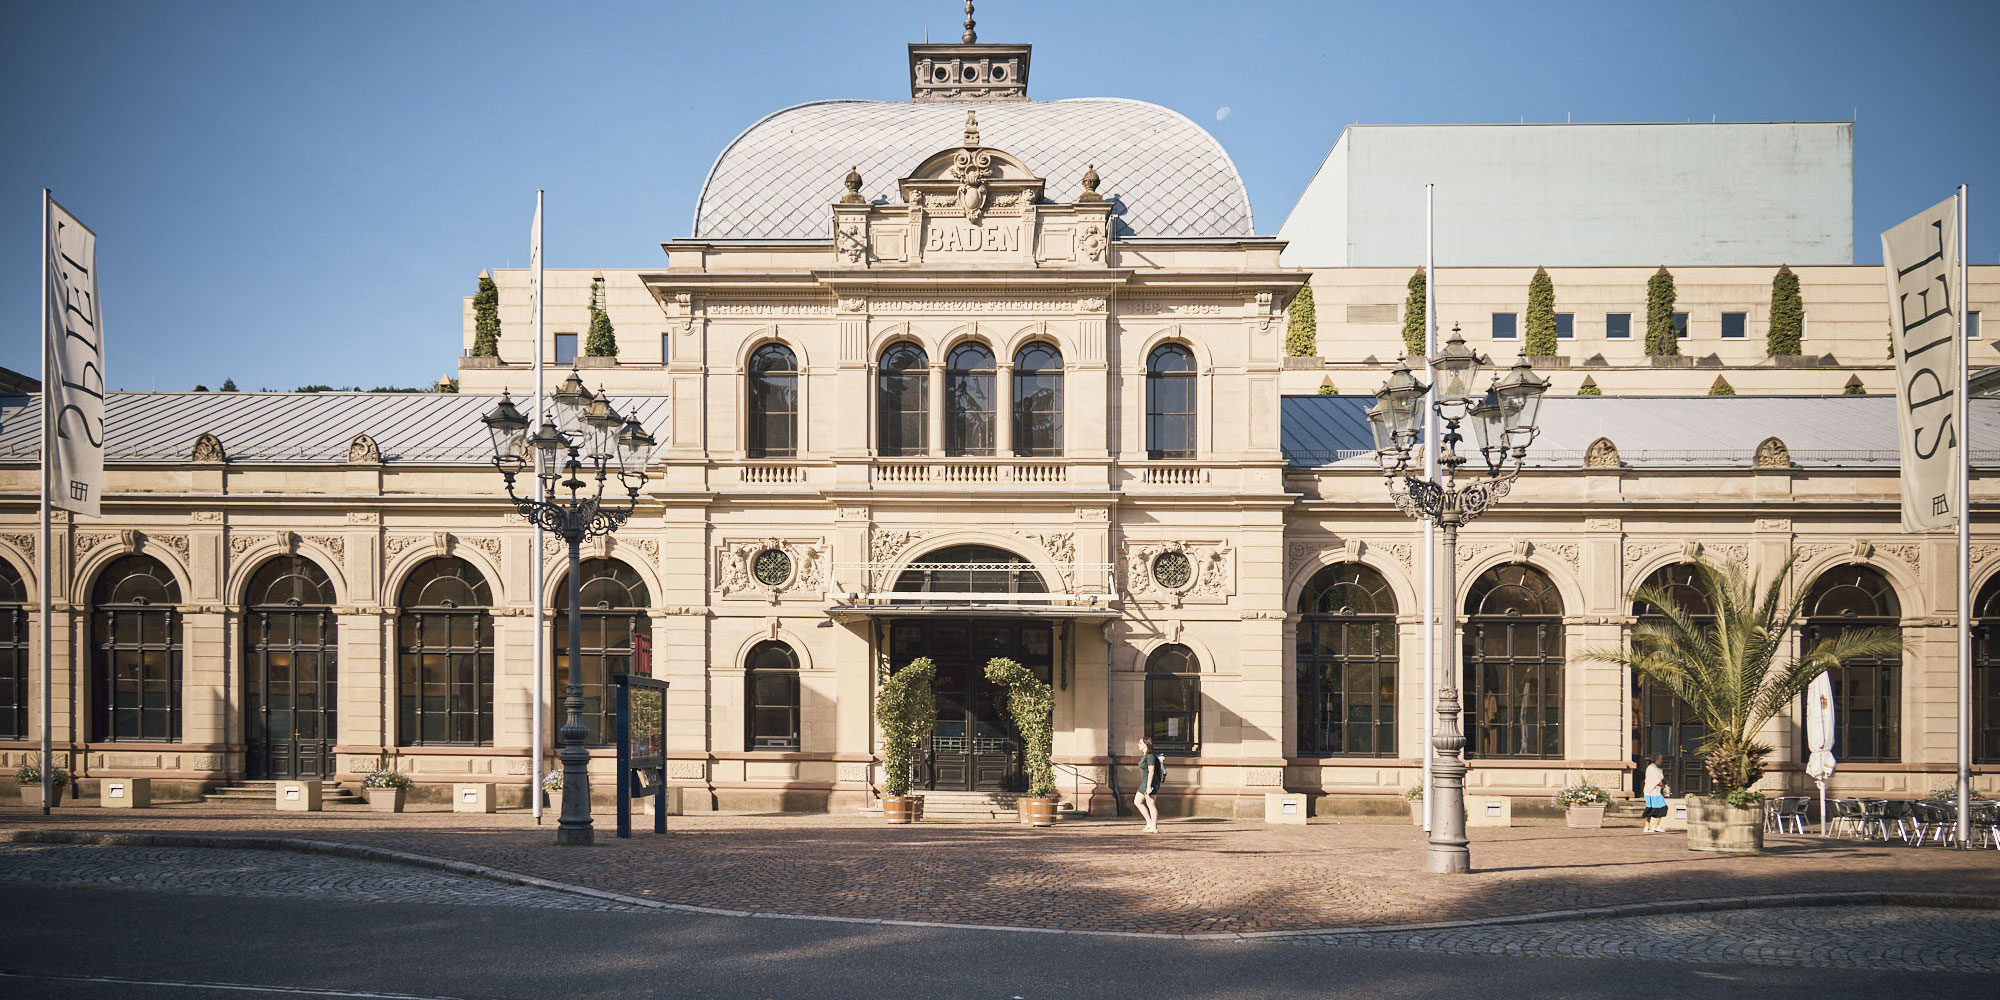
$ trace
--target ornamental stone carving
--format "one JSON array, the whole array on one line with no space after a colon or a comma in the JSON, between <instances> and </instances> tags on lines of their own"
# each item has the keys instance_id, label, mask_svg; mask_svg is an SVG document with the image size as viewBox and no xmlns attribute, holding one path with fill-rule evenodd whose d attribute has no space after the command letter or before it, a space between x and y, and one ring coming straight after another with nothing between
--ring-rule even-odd
<instances>
[{"instance_id":1,"label":"ornamental stone carving","mask_svg":"<svg viewBox=\"0 0 2000 1000\"><path fill-rule=\"evenodd\" d=\"M80 558L88 554L102 544L109 542L118 537L114 534L101 532L77 533L73 545L75 555Z\"/></svg>"},{"instance_id":2,"label":"ornamental stone carving","mask_svg":"<svg viewBox=\"0 0 2000 1000\"><path fill-rule=\"evenodd\" d=\"M190 522L197 524L221 524L224 520L223 512L212 510L197 510L190 513Z\"/></svg>"},{"instance_id":3,"label":"ornamental stone carving","mask_svg":"<svg viewBox=\"0 0 2000 1000\"><path fill-rule=\"evenodd\" d=\"M892 562L902 551L912 544L930 536L932 532L920 530L886 530L877 527L872 533L871 560L879 564Z\"/></svg>"},{"instance_id":4,"label":"ornamental stone carving","mask_svg":"<svg viewBox=\"0 0 2000 1000\"><path fill-rule=\"evenodd\" d=\"M1101 262L1107 243L1102 227L1095 224L1089 224L1084 227L1077 238L1077 246L1081 257L1092 262Z\"/></svg>"},{"instance_id":5,"label":"ornamental stone carving","mask_svg":"<svg viewBox=\"0 0 2000 1000\"><path fill-rule=\"evenodd\" d=\"M185 534L162 534L154 535L150 533L144 536L148 543L157 542L174 551L184 563L188 560L190 550L188 538Z\"/></svg>"},{"instance_id":6,"label":"ornamental stone carving","mask_svg":"<svg viewBox=\"0 0 2000 1000\"><path fill-rule=\"evenodd\" d=\"M1580 553L1577 544L1569 542L1554 542L1542 547L1549 554L1564 563L1574 572L1580 572Z\"/></svg>"},{"instance_id":7,"label":"ornamental stone carving","mask_svg":"<svg viewBox=\"0 0 2000 1000\"><path fill-rule=\"evenodd\" d=\"M337 535L322 535L316 534L304 536L304 540L337 557L344 557L344 538Z\"/></svg>"},{"instance_id":8,"label":"ornamental stone carving","mask_svg":"<svg viewBox=\"0 0 2000 1000\"><path fill-rule=\"evenodd\" d=\"M379 513L371 511L350 511L347 516L348 522L352 524L377 525L381 522Z\"/></svg>"},{"instance_id":9,"label":"ornamental stone carving","mask_svg":"<svg viewBox=\"0 0 2000 1000\"><path fill-rule=\"evenodd\" d=\"M1073 532L1057 532L1053 533L1026 533L1025 537L1034 541L1043 547L1056 562L1068 564L1074 561L1075 546Z\"/></svg>"},{"instance_id":10,"label":"ornamental stone carving","mask_svg":"<svg viewBox=\"0 0 2000 1000\"><path fill-rule=\"evenodd\" d=\"M418 536L403 535L399 536L392 536L385 540L384 548L388 555L393 558L397 556L407 548L423 539Z\"/></svg>"},{"instance_id":11,"label":"ornamental stone carving","mask_svg":"<svg viewBox=\"0 0 2000 1000\"><path fill-rule=\"evenodd\" d=\"M774 601L784 594L807 596L824 592L830 552L823 538L799 539L765 538L745 540L726 540L717 547L717 569L718 591L723 597L744 596L760 597Z\"/></svg>"},{"instance_id":12,"label":"ornamental stone carving","mask_svg":"<svg viewBox=\"0 0 2000 1000\"><path fill-rule=\"evenodd\" d=\"M356 434L350 443L347 453L347 463L352 464L381 464L382 454L376 441L367 433Z\"/></svg>"},{"instance_id":13,"label":"ornamental stone carving","mask_svg":"<svg viewBox=\"0 0 2000 1000\"><path fill-rule=\"evenodd\" d=\"M849 264L860 264L865 262L868 252L865 231L860 223L852 223L840 227L836 233L836 252L842 261Z\"/></svg>"},{"instance_id":14,"label":"ornamental stone carving","mask_svg":"<svg viewBox=\"0 0 2000 1000\"><path fill-rule=\"evenodd\" d=\"M1586 450L1584 464L1586 468L1618 468L1622 463L1615 443L1604 437L1599 437L1590 444Z\"/></svg>"},{"instance_id":15,"label":"ornamental stone carving","mask_svg":"<svg viewBox=\"0 0 2000 1000\"><path fill-rule=\"evenodd\" d=\"M1233 548L1223 543L1194 543L1172 540L1155 542L1129 541L1125 543L1126 591L1136 598L1144 597L1176 603L1183 599L1220 600L1233 591Z\"/></svg>"},{"instance_id":16,"label":"ornamental stone carving","mask_svg":"<svg viewBox=\"0 0 2000 1000\"><path fill-rule=\"evenodd\" d=\"M226 459L222 444L217 436L211 433L204 432L197 437L191 446L190 461L196 463L224 463Z\"/></svg>"},{"instance_id":17,"label":"ornamental stone carving","mask_svg":"<svg viewBox=\"0 0 2000 1000\"><path fill-rule=\"evenodd\" d=\"M35 557L37 538L32 534L8 534L0 535L0 540L15 548L32 561Z\"/></svg>"},{"instance_id":18,"label":"ornamental stone carving","mask_svg":"<svg viewBox=\"0 0 2000 1000\"><path fill-rule=\"evenodd\" d=\"M1890 543L1879 546L1879 550L1895 557L1909 566L1913 569L1919 569L1921 565L1921 548L1915 543Z\"/></svg>"},{"instance_id":19,"label":"ornamental stone carving","mask_svg":"<svg viewBox=\"0 0 2000 1000\"><path fill-rule=\"evenodd\" d=\"M473 536L462 540L485 553L491 558L497 561L500 557L502 550L502 540L494 536Z\"/></svg>"},{"instance_id":20,"label":"ornamental stone carving","mask_svg":"<svg viewBox=\"0 0 2000 1000\"><path fill-rule=\"evenodd\" d=\"M1753 459L1753 466L1760 469L1788 468L1792 465L1788 448L1782 440L1774 436L1766 439L1757 446Z\"/></svg>"}]
</instances>

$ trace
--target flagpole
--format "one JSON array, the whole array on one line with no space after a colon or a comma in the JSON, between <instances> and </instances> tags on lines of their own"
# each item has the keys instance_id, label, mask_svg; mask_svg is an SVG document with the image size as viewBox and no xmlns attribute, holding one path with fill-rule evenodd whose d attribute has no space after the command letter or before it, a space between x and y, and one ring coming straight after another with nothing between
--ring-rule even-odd
<instances>
[{"instance_id":1,"label":"flagpole","mask_svg":"<svg viewBox=\"0 0 2000 1000\"><path fill-rule=\"evenodd\" d=\"M1957 192L1959 271L1956 410L1959 466L1957 488L1957 638L1958 672L1957 838L1960 848L1970 848L1971 654L1970 503L1971 448L1969 416L1969 290L1967 186L1961 183Z\"/></svg>"},{"instance_id":2,"label":"flagpole","mask_svg":"<svg viewBox=\"0 0 2000 1000\"><path fill-rule=\"evenodd\" d=\"M543 809L542 781L544 760L543 745L546 656L543 579L544 573L543 529L537 521L533 537L532 613L533 639L532 771L530 796L534 821L539 825ZM533 230L531 273L534 338L532 356L534 384L531 426L538 430L543 419L544 395L543 366L543 300L545 296L541 247L544 192L538 188ZM543 480L538 475L535 479L535 497L538 503L543 500Z\"/></svg>"},{"instance_id":3,"label":"flagpole","mask_svg":"<svg viewBox=\"0 0 2000 1000\"><path fill-rule=\"evenodd\" d=\"M1436 624L1438 616L1435 575L1436 524L1426 518L1423 523L1423 589L1424 615L1423 640L1425 671L1424 702L1423 786L1426 798L1423 829L1428 832L1431 828L1432 765L1434 761L1433 740L1435 725L1434 697L1437 683L1436 666L1438 653ZM1426 229L1424 322L1426 359L1436 353L1436 334L1433 202L1434 184L1426 183ZM1438 417L1435 407L1426 407L1424 443L1425 477L1434 481L1438 473Z\"/></svg>"},{"instance_id":4,"label":"flagpole","mask_svg":"<svg viewBox=\"0 0 2000 1000\"><path fill-rule=\"evenodd\" d=\"M39 531L40 541L38 555L40 628L40 770L42 781L42 814L49 815L52 789L52 642L51 555L52 535L49 493L51 445L53 441L49 384L51 372L51 352L55 349L49 324L50 246L50 217L51 191L45 188L43 194L41 258L43 263L41 287L43 342L40 393L41 410Z\"/></svg>"}]
</instances>

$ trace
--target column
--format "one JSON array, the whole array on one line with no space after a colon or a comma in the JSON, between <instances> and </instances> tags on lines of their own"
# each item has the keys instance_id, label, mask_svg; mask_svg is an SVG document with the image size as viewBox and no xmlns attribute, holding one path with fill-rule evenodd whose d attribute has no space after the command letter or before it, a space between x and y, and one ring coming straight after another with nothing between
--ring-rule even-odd
<instances>
[{"instance_id":1,"label":"column","mask_svg":"<svg viewBox=\"0 0 2000 1000\"><path fill-rule=\"evenodd\" d=\"M995 434L995 455L1004 458L1013 456L1013 365L1011 361L1001 360L996 362L994 411L996 423Z\"/></svg>"},{"instance_id":2,"label":"column","mask_svg":"<svg viewBox=\"0 0 2000 1000\"><path fill-rule=\"evenodd\" d=\"M944 456L945 386L945 367L942 361L933 361L929 366L928 389L928 411L927 418L928 454L934 457Z\"/></svg>"}]
</instances>

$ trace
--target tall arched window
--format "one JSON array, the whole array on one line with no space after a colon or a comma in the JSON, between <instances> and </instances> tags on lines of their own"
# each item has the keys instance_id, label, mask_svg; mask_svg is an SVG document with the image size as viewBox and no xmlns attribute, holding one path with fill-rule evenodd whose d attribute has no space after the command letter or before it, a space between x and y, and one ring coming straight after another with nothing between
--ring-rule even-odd
<instances>
[{"instance_id":1,"label":"tall arched window","mask_svg":"<svg viewBox=\"0 0 2000 1000\"><path fill-rule=\"evenodd\" d=\"M746 659L746 746L748 750L796 751L800 749L800 685L798 660L790 646L781 641L762 641L752 647Z\"/></svg>"},{"instance_id":2,"label":"tall arched window","mask_svg":"<svg viewBox=\"0 0 2000 1000\"><path fill-rule=\"evenodd\" d=\"M1633 725L1631 742L1635 777L1643 777L1645 764L1654 753L1666 758L1663 765L1669 787L1690 794L1707 794L1711 784L1700 745L1708 730L1684 700L1635 672L1632 678ZM1661 591L1702 625L1713 622L1713 611L1694 564L1682 563L1666 566L1652 573L1642 585ZM1642 622L1663 620L1658 609L1643 601L1635 601L1631 613Z\"/></svg>"},{"instance_id":3,"label":"tall arched window","mask_svg":"<svg viewBox=\"0 0 2000 1000\"><path fill-rule=\"evenodd\" d=\"M309 558L282 555L259 566L245 591L244 650L246 773L251 779L330 778L335 772L337 685L337 629L332 607L337 601L328 574Z\"/></svg>"},{"instance_id":4,"label":"tall arched window","mask_svg":"<svg viewBox=\"0 0 2000 1000\"><path fill-rule=\"evenodd\" d=\"M1900 760L1900 689L1901 657L1855 659L1829 672L1834 694L1836 753L1841 761L1868 762L1895 762ZM1898 628L1900 615L1899 603L1887 581L1878 571L1859 563L1831 568L1813 580L1804 607L1803 648L1808 649L1853 628Z\"/></svg>"},{"instance_id":5,"label":"tall arched window","mask_svg":"<svg viewBox=\"0 0 2000 1000\"><path fill-rule=\"evenodd\" d=\"M1386 582L1377 571L1358 563L1342 563L1322 568L1307 584L1300 596L1296 654L1298 751L1301 756L1348 754L1386 756L1395 755L1395 689L1397 669L1396 602Z\"/></svg>"},{"instance_id":6,"label":"tall arched window","mask_svg":"<svg viewBox=\"0 0 2000 1000\"><path fill-rule=\"evenodd\" d=\"M2000 763L2000 575L1986 582L1973 606L1975 615L1974 625L1974 759L1982 763Z\"/></svg>"},{"instance_id":7,"label":"tall arched window","mask_svg":"<svg viewBox=\"0 0 2000 1000\"><path fill-rule=\"evenodd\" d=\"M749 364L747 451L750 458L789 458L797 455L798 371L793 351L781 344L771 343L761 347L753 354Z\"/></svg>"},{"instance_id":8,"label":"tall arched window","mask_svg":"<svg viewBox=\"0 0 2000 1000\"><path fill-rule=\"evenodd\" d=\"M1471 586L1463 638L1463 709L1469 754L1492 757L1560 757L1564 647L1561 599L1553 584L1541 572L1523 565L1504 565L1488 570Z\"/></svg>"},{"instance_id":9,"label":"tall arched window","mask_svg":"<svg viewBox=\"0 0 2000 1000\"><path fill-rule=\"evenodd\" d=\"M946 401L945 438L946 454L956 456L989 456L993 454L995 437L994 356L988 348L978 343L965 343L952 350L947 357L945 396Z\"/></svg>"},{"instance_id":10,"label":"tall arched window","mask_svg":"<svg viewBox=\"0 0 2000 1000\"><path fill-rule=\"evenodd\" d=\"M30 699L28 684L28 645L27 592L22 576L10 563L0 559L0 739L28 739L28 710Z\"/></svg>"},{"instance_id":11,"label":"tall arched window","mask_svg":"<svg viewBox=\"0 0 2000 1000\"><path fill-rule=\"evenodd\" d=\"M951 594L1047 594L1045 582L1025 558L1004 549L981 545L959 545L942 548L926 554L899 574L893 589L899 592L925 592ZM967 598L948 598L943 599L962 601Z\"/></svg>"},{"instance_id":12,"label":"tall arched window","mask_svg":"<svg viewBox=\"0 0 2000 1000\"><path fill-rule=\"evenodd\" d=\"M134 740L178 741L182 733L182 620L176 606L182 598L177 583L164 565L147 556L134 554L117 558L99 574L91 595L92 665L92 741Z\"/></svg>"},{"instance_id":13,"label":"tall arched window","mask_svg":"<svg viewBox=\"0 0 2000 1000\"><path fill-rule=\"evenodd\" d=\"M1155 348L1148 358L1146 382L1147 406L1146 448L1149 460L1190 459L1196 457L1196 398L1195 365L1191 352L1185 346L1169 343Z\"/></svg>"},{"instance_id":14,"label":"tall arched window","mask_svg":"<svg viewBox=\"0 0 2000 1000\"><path fill-rule=\"evenodd\" d=\"M398 629L399 735L401 745L491 745L493 738L493 700L494 666L490 587L476 568L456 557L436 557L416 567L400 589Z\"/></svg>"},{"instance_id":15,"label":"tall arched window","mask_svg":"<svg viewBox=\"0 0 2000 1000\"><path fill-rule=\"evenodd\" d=\"M928 358L923 349L914 343L902 342L891 346L883 352L878 370L878 453L887 456L921 455L928 451L929 377Z\"/></svg>"},{"instance_id":16,"label":"tall arched window","mask_svg":"<svg viewBox=\"0 0 2000 1000\"><path fill-rule=\"evenodd\" d=\"M615 559L593 558L580 562L580 595L582 719L588 732L585 742L590 745L610 745L615 741L616 709L613 677L622 674L650 674L650 621L645 610L650 606L648 590L631 567ZM568 682L568 580L566 575L556 591L555 615L550 624L553 672L551 733L567 722L565 707Z\"/></svg>"},{"instance_id":17,"label":"tall arched window","mask_svg":"<svg viewBox=\"0 0 2000 1000\"><path fill-rule=\"evenodd\" d=\"M1165 644L1150 653L1146 664L1144 733L1153 738L1156 750L1190 753L1198 751L1201 700L1199 661L1191 649L1183 644Z\"/></svg>"},{"instance_id":18,"label":"tall arched window","mask_svg":"<svg viewBox=\"0 0 2000 1000\"><path fill-rule=\"evenodd\" d=\"M1060 456L1063 452L1062 430L1064 369L1062 355L1053 344L1038 342L1023 346L1015 355L1012 389L1012 441L1015 455L1033 457Z\"/></svg>"}]
</instances>

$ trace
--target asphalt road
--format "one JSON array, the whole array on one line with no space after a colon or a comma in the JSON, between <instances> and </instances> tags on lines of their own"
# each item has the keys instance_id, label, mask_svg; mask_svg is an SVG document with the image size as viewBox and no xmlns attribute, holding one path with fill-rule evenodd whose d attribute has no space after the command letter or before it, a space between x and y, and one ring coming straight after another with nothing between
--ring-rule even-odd
<instances>
[{"instance_id":1,"label":"asphalt road","mask_svg":"<svg viewBox=\"0 0 2000 1000\"><path fill-rule=\"evenodd\" d=\"M232 997L247 1000L312 997L532 1000L545 998L738 997L761 998L1138 998L1413 997L1710 997L1756 991L1760 999L1906 996L1991 998L1992 975L1585 959L1501 957L1233 942L1189 942L507 906L201 895L104 887L0 886L0 996L76 1000Z\"/></svg>"}]
</instances>

